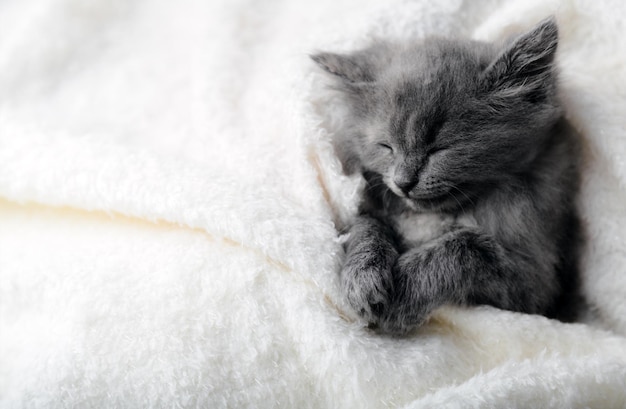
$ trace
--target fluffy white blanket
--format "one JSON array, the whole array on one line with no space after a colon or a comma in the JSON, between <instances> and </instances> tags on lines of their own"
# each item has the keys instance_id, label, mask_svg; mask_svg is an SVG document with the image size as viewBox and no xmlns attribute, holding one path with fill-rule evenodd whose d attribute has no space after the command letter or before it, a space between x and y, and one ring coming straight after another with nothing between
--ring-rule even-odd
<instances>
[{"instance_id":1,"label":"fluffy white blanket","mask_svg":"<svg viewBox=\"0 0 626 409\"><path fill-rule=\"evenodd\" d=\"M1 408L138 407L432 408L437 407L500 408L626 408L626 58L625 2L514 0L377 1L319 0L313 1L7 0L0 2L0 402ZM412 38L433 34L495 39L529 27L549 14L556 14L561 30L559 61L564 101L570 118L585 136L585 170L581 206L589 242L584 255L584 291L593 309L585 323L571 324L486 308L441 308L427 325L404 339L373 334L350 312L337 292L337 272L343 255L336 228L354 212L360 180L343 176L329 143L342 109L307 55L319 49L341 51L361 46L373 37Z\"/></svg>"}]
</instances>

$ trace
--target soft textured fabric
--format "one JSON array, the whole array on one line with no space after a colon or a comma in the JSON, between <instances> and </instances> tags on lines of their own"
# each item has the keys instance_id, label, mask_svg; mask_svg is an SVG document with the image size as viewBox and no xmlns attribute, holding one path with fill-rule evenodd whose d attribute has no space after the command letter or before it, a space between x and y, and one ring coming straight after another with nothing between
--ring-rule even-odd
<instances>
[{"instance_id":1,"label":"soft textured fabric","mask_svg":"<svg viewBox=\"0 0 626 409\"><path fill-rule=\"evenodd\" d=\"M444 408L625 408L626 404L626 93L625 3L619 1L425 0L208 1L190 0L6 0L0 3L0 408L129 407ZM523 30L555 13L562 31L558 59L567 116L584 135L585 162L580 205L588 240L583 256L583 290L592 308L584 323L571 324L489 308L441 308L425 326L404 338L375 335L349 310L339 294L337 275L343 255L338 231L355 212L361 179L343 176L329 141L342 119L343 107L307 54L320 50L345 51L364 45L373 38L409 39L432 35L458 35L494 41Z\"/></svg>"}]
</instances>

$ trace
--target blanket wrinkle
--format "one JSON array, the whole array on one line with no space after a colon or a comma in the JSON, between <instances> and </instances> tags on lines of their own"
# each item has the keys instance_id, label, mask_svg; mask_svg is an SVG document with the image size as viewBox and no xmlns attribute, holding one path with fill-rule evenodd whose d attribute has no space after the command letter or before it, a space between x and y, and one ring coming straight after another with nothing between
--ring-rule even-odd
<instances>
[{"instance_id":1,"label":"blanket wrinkle","mask_svg":"<svg viewBox=\"0 0 626 409\"><path fill-rule=\"evenodd\" d=\"M282 255L271 250L256 236L279 230L306 231L306 225L312 223L317 218L294 206L290 206L281 199L281 193L265 188L262 192L243 185L241 180L233 180L225 175L217 182L214 175L203 169L166 160L138 151L128 150L109 144L97 144L97 153L89 143L59 137L55 144L46 146L47 142L33 138L40 146L39 150L28 149L29 137L23 137L19 143L9 140L18 136L6 131L4 140L0 140L0 166L3 170L0 183L12 196L45 204L67 204L90 210L112 210L130 216L144 218L150 221L163 220L205 230L210 234L227 237L246 246L255 247L267 252L272 259L281 260ZM34 175L34 190L22 184L21 179L13 177L27 164L43 164L49 165L47 174ZM231 204L224 201L224 197L240 197L240 211L250 213L246 221L233 218ZM56 174L64 178L64 186L53 194L41 198L39 192L47 189ZM80 162L56 164L55 156L68 153L80 158ZM178 171L175 179L167 178L174 168ZM191 191L203 185L207 187L201 192ZM146 201L153 202L147 213ZM171 208L181 208L178 213ZM214 213L210 214L206 209L212 209ZM114 189L111 180L116 180ZM291 240L299 240L296 235ZM190 183L184 184L182 178Z\"/></svg>"},{"instance_id":2,"label":"blanket wrinkle","mask_svg":"<svg viewBox=\"0 0 626 409\"><path fill-rule=\"evenodd\" d=\"M0 408L130 407L443 408L626 407L626 211L626 120L622 114L626 84L623 17L626 7L621 1L563 0L441 0L394 0L242 1L166 0L6 0L0 3ZM563 101L568 117L584 137L586 157L579 205L589 241L582 257L583 291L594 313L585 322L565 324L539 316L512 313L489 307L443 307L425 325L405 337L384 336L368 329L342 299L337 278L344 254L338 233L356 215L363 178L344 175L331 143L346 110L307 55L317 50L350 51L378 38L405 40L434 35L459 35L497 42L554 13L561 27L558 59Z\"/></svg>"}]
</instances>

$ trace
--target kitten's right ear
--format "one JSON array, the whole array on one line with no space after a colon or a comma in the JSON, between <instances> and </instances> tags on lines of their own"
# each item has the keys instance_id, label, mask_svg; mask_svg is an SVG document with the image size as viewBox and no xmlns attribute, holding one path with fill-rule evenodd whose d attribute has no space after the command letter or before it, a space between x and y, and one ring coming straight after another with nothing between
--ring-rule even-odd
<instances>
[{"instance_id":1,"label":"kitten's right ear","mask_svg":"<svg viewBox=\"0 0 626 409\"><path fill-rule=\"evenodd\" d=\"M365 83L374 81L374 76L373 67L363 58L356 55L346 55L323 52L318 54L310 55L311 59L327 72L339 78L344 82L348 84L352 84Z\"/></svg>"},{"instance_id":2,"label":"kitten's right ear","mask_svg":"<svg viewBox=\"0 0 626 409\"><path fill-rule=\"evenodd\" d=\"M484 80L492 89L503 89L515 87L522 89L540 88L548 86L553 79L553 66L558 43L558 27L554 17L549 17L538 24L528 32L518 37L514 42L504 49L486 70Z\"/></svg>"}]
</instances>

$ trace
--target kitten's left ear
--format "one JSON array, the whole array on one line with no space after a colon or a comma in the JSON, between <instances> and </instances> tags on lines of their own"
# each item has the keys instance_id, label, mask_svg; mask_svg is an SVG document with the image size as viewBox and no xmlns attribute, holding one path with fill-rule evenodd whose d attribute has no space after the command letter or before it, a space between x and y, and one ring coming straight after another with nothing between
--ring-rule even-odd
<instances>
[{"instance_id":1,"label":"kitten's left ear","mask_svg":"<svg viewBox=\"0 0 626 409\"><path fill-rule=\"evenodd\" d=\"M327 72L339 78L348 84L366 83L374 80L374 70L370 63L361 55L346 55L324 52L311 55L311 59Z\"/></svg>"},{"instance_id":2,"label":"kitten's left ear","mask_svg":"<svg viewBox=\"0 0 626 409\"><path fill-rule=\"evenodd\" d=\"M553 65L558 43L558 26L553 16L542 21L531 30L515 39L510 45L505 48L484 72L484 79L491 90L501 90L513 87L521 87L534 88L549 85L553 78Z\"/></svg>"}]
</instances>

